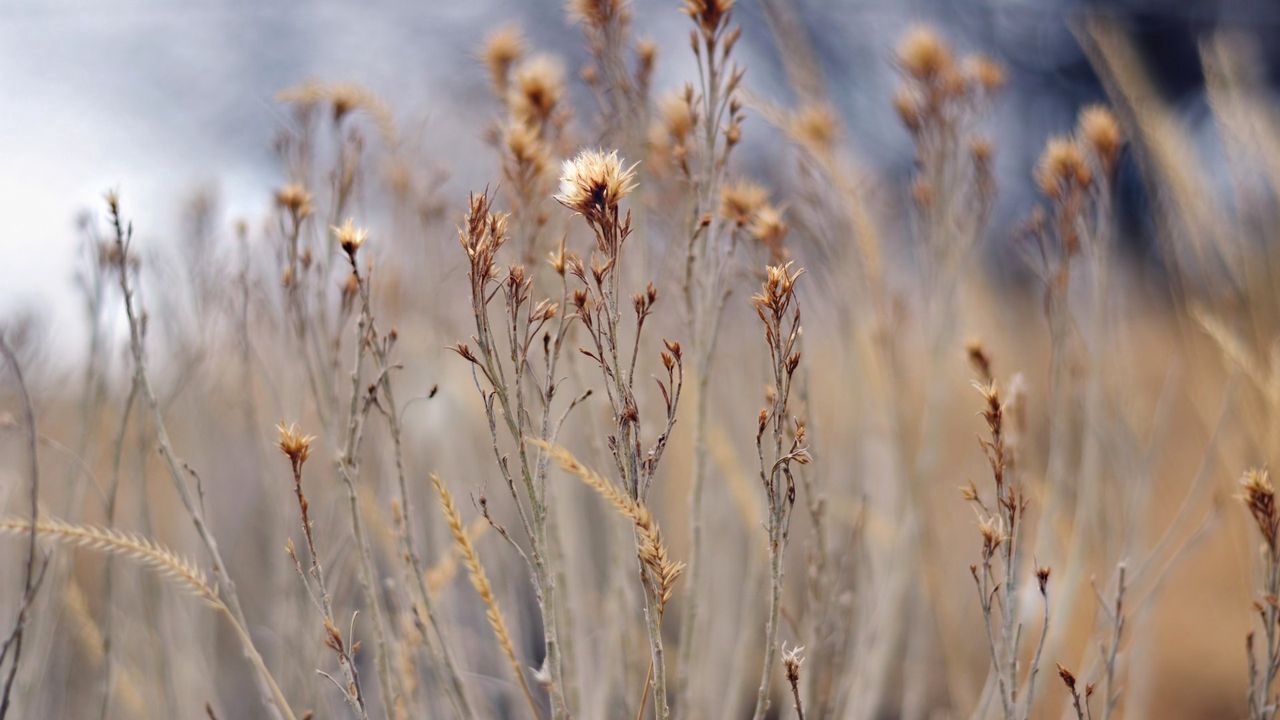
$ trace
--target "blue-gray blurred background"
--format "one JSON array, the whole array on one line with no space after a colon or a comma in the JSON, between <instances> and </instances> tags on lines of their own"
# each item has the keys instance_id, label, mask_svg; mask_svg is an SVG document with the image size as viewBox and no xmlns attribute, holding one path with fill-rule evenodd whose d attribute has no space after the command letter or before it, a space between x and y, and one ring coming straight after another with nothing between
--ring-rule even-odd
<instances>
[{"instance_id":1,"label":"blue-gray blurred background","mask_svg":"<svg viewBox=\"0 0 1280 720\"><path fill-rule=\"evenodd\" d=\"M481 135L494 110L475 50L496 19L521 25L532 46L563 53L569 69L581 64L583 47L559 0L373 0L366 2L243 0L1 0L0 5L0 269L0 313L33 312L51 321L51 347L78 347L79 316L69 284L78 250L75 218L109 187L126 195L141 238L164 243L180 232L183 202L198 192L211 193L224 223L261 217L282 177L270 143L284 116L274 93L309 78L361 83L383 97L449 175L444 192L457 196L489 182L496 169ZM1008 234L1028 202L1025 178L1046 135L1070 129L1077 107L1105 94L1071 30L1084 11L1106 12L1131 31L1167 98L1191 127L1205 157L1216 157L1197 56L1197 40L1224 25L1258 37L1273 87L1280 59L1280 4L1272 0L1119 0L1090 3L1067 0L793 0L799 17L814 41L831 94L867 167L890 176L907 175L911 164L911 144L891 111L893 43L907 25L923 21L936 25L960 51L982 50L1002 60L1010 70L1010 86L994 117L1002 195L992 232ZM656 91L672 89L694 74L678 0L638 0L633 4L637 34L654 38L660 46ZM790 95L761 6L741 0L735 15L745 31L737 53L751 69L745 84L754 92L785 102ZM1137 182L1121 190L1131 245L1142 246L1147 227ZM744 163L756 174L768 174L769 152L748 142ZM763 121L748 119L747 138Z\"/></svg>"}]
</instances>

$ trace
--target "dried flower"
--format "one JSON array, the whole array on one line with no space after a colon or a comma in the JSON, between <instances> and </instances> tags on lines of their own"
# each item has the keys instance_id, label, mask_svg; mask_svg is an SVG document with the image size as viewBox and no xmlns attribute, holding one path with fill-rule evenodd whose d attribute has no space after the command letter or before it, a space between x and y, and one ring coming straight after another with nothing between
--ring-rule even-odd
<instances>
[{"instance_id":1,"label":"dried flower","mask_svg":"<svg viewBox=\"0 0 1280 720\"><path fill-rule=\"evenodd\" d=\"M734 0L684 0L683 12L693 19L706 38L714 37L721 27L727 20L734 4Z\"/></svg>"},{"instance_id":2,"label":"dried flower","mask_svg":"<svg viewBox=\"0 0 1280 720\"><path fill-rule=\"evenodd\" d=\"M1057 670L1060 677L1069 690L1074 692L1076 685L1076 679L1073 673L1067 668L1058 662L1057 666Z\"/></svg>"},{"instance_id":3,"label":"dried flower","mask_svg":"<svg viewBox=\"0 0 1280 720\"><path fill-rule=\"evenodd\" d=\"M1051 198L1059 199L1074 189L1084 189L1092 182L1092 174L1077 142L1070 137L1061 136L1050 138L1035 169L1035 179L1042 193Z\"/></svg>"},{"instance_id":4,"label":"dried flower","mask_svg":"<svg viewBox=\"0 0 1280 720\"><path fill-rule=\"evenodd\" d=\"M508 102L512 116L519 122L535 126L539 126L551 119L564 94L564 69L559 61L547 55L537 55L523 62L513 72Z\"/></svg>"},{"instance_id":5,"label":"dried flower","mask_svg":"<svg viewBox=\"0 0 1280 720\"><path fill-rule=\"evenodd\" d=\"M899 63L908 74L919 80L932 80L951 68L953 62L950 49L938 36L932 28L917 25L908 31L899 45L897 52Z\"/></svg>"},{"instance_id":6,"label":"dried flower","mask_svg":"<svg viewBox=\"0 0 1280 720\"><path fill-rule=\"evenodd\" d=\"M674 140L684 140L693 130L696 120L693 108L690 103L688 92L664 95L659 101L658 107L663 129Z\"/></svg>"},{"instance_id":7,"label":"dried flower","mask_svg":"<svg viewBox=\"0 0 1280 720\"><path fill-rule=\"evenodd\" d=\"M905 88L897 90L892 100L893 107L903 125L913 134L918 133L923 126L923 112L917 94Z\"/></svg>"},{"instance_id":8,"label":"dried flower","mask_svg":"<svg viewBox=\"0 0 1280 720\"><path fill-rule=\"evenodd\" d=\"M550 158L546 145L538 131L528 125L518 122L507 125L503 139L513 164L518 171L531 173L535 177L541 177L550 168Z\"/></svg>"},{"instance_id":9,"label":"dried flower","mask_svg":"<svg viewBox=\"0 0 1280 720\"><path fill-rule=\"evenodd\" d=\"M790 650L783 648L782 659L787 677L789 682L794 683L798 681L801 667L805 659L803 655L804 646L797 646Z\"/></svg>"},{"instance_id":10,"label":"dried flower","mask_svg":"<svg viewBox=\"0 0 1280 720\"><path fill-rule=\"evenodd\" d=\"M752 301L758 313L762 313L766 310L770 311L774 316L780 318L785 312L794 297L794 288L796 280L806 271L802 268L792 273L790 269L793 263L789 262L782 266L769 265L766 270L766 278L759 293L752 297Z\"/></svg>"},{"instance_id":11,"label":"dried flower","mask_svg":"<svg viewBox=\"0 0 1280 720\"><path fill-rule=\"evenodd\" d=\"M982 551L984 559L989 559L994 556L995 552L1008 538L1002 518L994 515L980 518L979 523L979 532L983 541L983 547Z\"/></svg>"},{"instance_id":12,"label":"dried flower","mask_svg":"<svg viewBox=\"0 0 1280 720\"><path fill-rule=\"evenodd\" d=\"M513 25L507 25L494 30L486 38L480 56L488 69L495 92L501 97L505 95L509 84L511 67L523 55L525 43L519 28Z\"/></svg>"},{"instance_id":13,"label":"dried flower","mask_svg":"<svg viewBox=\"0 0 1280 720\"><path fill-rule=\"evenodd\" d=\"M368 230L356 227L352 218L347 218L342 226L330 226L342 248L354 262L355 255L368 237Z\"/></svg>"},{"instance_id":14,"label":"dried flower","mask_svg":"<svg viewBox=\"0 0 1280 720\"><path fill-rule=\"evenodd\" d=\"M815 152L827 152L834 146L837 134L837 122L834 114L828 106L819 104L811 104L802 107L791 115L789 126L789 133L797 142Z\"/></svg>"},{"instance_id":15,"label":"dried flower","mask_svg":"<svg viewBox=\"0 0 1280 720\"><path fill-rule=\"evenodd\" d=\"M614 18L627 19L628 9L626 0L567 0L566 5L566 12L571 21L583 23L590 26L603 28Z\"/></svg>"},{"instance_id":16,"label":"dried flower","mask_svg":"<svg viewBox=\"0 0 1280 720\"><path fill-rule=\"evenodd\" d=\"M316 437L303 434L295 424L286 425L281 421L276 427L278 434L277 446L292 462L296 471L305 463L309 456L311 445Z\"/></svg>"},{"instance_id":17,"label":"dried flower","mask_svg":"<svg viewBox=\"0 0 1280 720\"><path fill-rule=\"evenodd\" d=\"M1093 105L1083 109L1079 115L1078 126L1078 134L1093 151L1097 157L1105 174L1110 175L1114 170L1123 141L1118 123L1109 109L1100 105Z\"/></svg>"},{"instance_id":18,"label":"dried flower","mask_svg":"<svg viewBox=\"0 0 1280 720\"><path fill-rule=\"evenodd\" d=\"M1277 509L1275 491L1266 469L1253 469L1246 472L1240 480L1242 490L1239 498L1250 511L1269 550L1274 558L1277 548L1277 537L1280 532L1280 510Z\"/></svg>"},{"instance_id":19,"label":"dried flower","mask_svg":"<svg viewBox=\"0 0 1280 720\"><path fill-rule=\"evenodd\" d=\"M966 73L978 87L988 94L992 94L1000 90L1006 82L1006 75L1003 66L998 62L987 56L979 54L968 57L965 61L965 67Z\"/></svg>"},{"instance_id":20,"label":"dried flower","mask_svg":"<svg viewBox=\"0 0 1280 720\"><path fill-rule=\"evenodd\" d=\"M289 183L277 190L275 194L275 199L278 206L288 211L298 219L306 217L312 214L313 210L311 194L299 183Z\"/></svg>"},{"instance_id":21,"label":"dried flower","mask_svg":"<svg viewBox=\"0 0 1280 720\"><path fill-rule=\"evenodd\" d=\"M626 168L614 150L606 154L601 150L583 150L574 158L564 161L560 181L560 192L554 196L557 201L574 211L587 215L602 212L606 209L615 208L635 187L635 165Z\"/></svg>"},{"instance_id":22,"label":"dried flower","mask_svg":"<svg viewBox=\"0 0 1280 720\"><path fill-rule=\"evenodd\" d=\"M788 224L784 221L782 211L771 204L766 203L757 210L747 229L752 238L764 245L770 252L770 262L775 265L785 264L787 252L783 242L789 230Z\"/></svg>"},{"instance_id":23,"label":"dried flower","mask_svg":"<svg viewBox=\"0 0 1280 720\"><path fill-rule=\"evenodd\" d=\"M761 186L749 180L740 180L722 187L721 191L719 212L722 217L733 222L740 228L749 224L756 214L758 210L766 204L768 199L767 191Z\"/></svg>"}]
</instances>

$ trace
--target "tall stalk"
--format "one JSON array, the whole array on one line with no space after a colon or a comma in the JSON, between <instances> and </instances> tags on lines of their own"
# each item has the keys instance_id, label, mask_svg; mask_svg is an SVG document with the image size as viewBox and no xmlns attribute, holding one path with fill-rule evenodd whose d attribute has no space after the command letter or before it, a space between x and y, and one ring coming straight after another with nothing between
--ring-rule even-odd
<instances>
[{"instance_id":1,"label":"tall stalk","mask_svg":"<svg viewBox=\"0 0 1280 720\"><path fill-rule=\"evenodd\" d=\"M769 708L773 671L778 651L778 635L783 585L783 558L788 538L791 514L796 500L796 484L792 472L792 463L807 464L809 460L804 424L797 418L791 417L788 405L793 380L801 358L799 347L801 332L799 305L795 297L795 283L804 270L792 272L789 264L781 266L770 266L760 293L751 299L764 329L764 335L769 354L772 386L770 390L771 406L760 411L756 441L759 464L759 477L767 496L766 528L768 539L770 578L769 604L765 632L764 656L753 718L763 720Z\"/></svg>"}]
</instances>

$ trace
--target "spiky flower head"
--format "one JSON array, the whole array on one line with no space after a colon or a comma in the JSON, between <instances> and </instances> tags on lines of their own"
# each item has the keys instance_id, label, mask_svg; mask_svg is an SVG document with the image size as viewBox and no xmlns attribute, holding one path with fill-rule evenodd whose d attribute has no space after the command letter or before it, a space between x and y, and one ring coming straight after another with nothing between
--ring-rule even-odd
<instances>
[{"instance_id":1,"label":"spiky flower head","mask_svg":"<svg viewBox=\"0 0 1280 720\"><path fill-rule=\"evenodd\" d=\"M305 187L297 183L288 183L275 192L275 199L278 206L286 210L299 219L309 216L313 212L312 197Z\"/></svg>"},{"instance_id":2,"label":"spiky flower head","mask_svg":"<svg viewBox=\"0 0 1280 720\"><path fill-rule=\"evenodd\" d=\"M734 0L684 0L682 11L691 18L707 38L714 37L728 18L734 4Z\"/></svg>"},{"instance_id":3,"label":"spiky flower head","mask_svg":"<svg viewBox=\"0 0 1280 720\"><path fill-rule=\"evenodd\" d=\"M536 55L520 63L512 73L508 102L513 119L531 125L540 125L551 120L557 109L565 91L564 68L560 61L548 55Z\"/></svg>"},{"instance_id":4,"label":"spiky flower head","mask_svg":"<svg viewBox=\"0 0 1280 720\"><path fill-rule=\"evenodd\" d=\"M999 62L988 56L980 54L976 54L965 59L964 64L966 73L978 87L988 94L992 94L1000 90L1005 84L1007 79L1005 69Z\"/></svg>"},{"instance_id":5,"label":"spiky flower head","mask_svg":"<svg viewBox=\"0 0 1280 720\"><path fill-rule=\"evenodd\" d=\"M774 265L782 265L786 263L787 252L783 242L789 230L788 225L784 219L782 210L771 204L767 203L758 209L749 225L747 230L754 239L770 250L770 262Z\"/></svg>"},{"instance_id":6,"label":"spiky flower head","mask_svg":"<svg viewBox=\"0 0 1280 720\"><path fill-rule=\"evenodd\" d=\"M625 23L629 20L629 3L625 0L567 0L565 7L566 13L571 21L580 22L593 27L604 28L611 20L620 19Z\"/></svg>"},{"instance_id":7,"label":"spiky flower head","mask_svg":"<svg viewBox=\"0 0 1280 720\"><path fill-rule=\"evenodd\" d=\"M722 186L720 201L720 215L725 219L734 223L739 227L744 227L750 223L755 215L768 201L767 190L758 184L749 180L739 180Z\"/></svg>"},{"instance_id":8,"label":"spiky flower head","mask_svg":"<svg viewBox=\"0 0 1280 720\"><path fill-rule=\"evenodd\" d=\"M806 148L816 152L829 152L834 146L838 132L838 122L831 108L823 104L810 104L802 107L789 118L787 130L790 136Z\"/></svg>"},{"instance_id":9,"label":"spiky flower head","mask_svg":"<svg viewBox=\"0 0 1280 720\"><path fill-rule=\"evenodd\" d=\"M951 50L932 28L924 26L915 26L905 34L897 49L898 60L902 68L909 76L922 81L932 80L951 68L953 63Z\"/></svg>"},{"instance_id":10,"label":"spiky flower head","mask_svg":"<svg viewBox=\"0 0 1280 720\"><path fill-rule=\"evenodd\" d=\"M1123 141L1119 125L1115 117L1109 109L1100 105L1093 105L1083 109L1079 115L1078 126L1078 134L1096 155L1104 170L1109 176L1114 169Z\"/></svg>"},{"instance_id":11,"label":"spiky flower head","mask_svg":"<svg viewBox=\"0 0 1280 720\"><path fill-rule=\"evenodd\" d=\"M1250 511L1269 550L1274 557L1277 547L1277 537L1280 533L1280 510L1277 509L1275 491L1266 469L1253 469L1246 472L1240 480L1241 491L1239 498Z\"/></svg>"},{"instance_id":12,"label":"spiky flower head","mask_svg":"<svg viewBox=\"0 0 1280 720\"><path fill-rule=\"evenodd\" d=\"M563 162L559 193L554 196L557 201L574 211L590 216L616 207L636 186L634 164L627 168L614 150L606 153L602 150L587 149L580 152L573 158Z\"/></svg>"},{"instance_id":13,"label":"spiky flower head","mask_svg":"<svg viewBox=\"0 0 1280 720\"><path fill-rule=\"evenodd\" d=\"M335 235L341 247L353 261L356 254L368 237L368 230L356 227L352 218L347 218L342 226L331 226L331 230Z\"/></svg>"},{"instance_id":14,"label":"spiky flower head","mask_svg":"<svg viewBox=\"0 0 1280 720\"><path fill-rule=\"evenodd\" d=\"M804 646L797 646L789 650L783 647L782 660L788 681L794 684L798 682L800 674L800 670L805 658L803 654Z\"/></svg>"},{"instance_id":15,"label":"spiky flower head","mask_svg":"<svg viewBox=\"0 0 1280 720\"><path fill-rule=\"evenodd\" d=\"M279 422L276 427L278 434L277 446L290 460L294 466L295 470L299 470L309 457L311 445L315 438L300 431L295 423L286 426L284 422Z\"/></svg>"},{"instance_id":16,"label":"spiky flower head","mask_svg":"<svg viewBox=\"0 0 1280 720\"><path fill-rule=\"evenodd\" d=\"M494 30L486 36L481 53L481 59L489 70L491 81L496 92L500 94L505 93L507 89L511 67L524 53L525 43L519 28L513 25L505 25Z\"/></svg>"},{"instance_id":17,"label":"spiky flower head","mask_svg":"<svg viewBox=\"0 0 1280 720\"><path fill-rule=\"evenodd\" d=\"M1035 179L1041 191L1050 198L1059 199L1074 189L1083 189L1088 187L1092 181L1092 173L1078 143L1072 137L1060 136L1049 139L1035 169Z\"/></svg>"}]
</instances>

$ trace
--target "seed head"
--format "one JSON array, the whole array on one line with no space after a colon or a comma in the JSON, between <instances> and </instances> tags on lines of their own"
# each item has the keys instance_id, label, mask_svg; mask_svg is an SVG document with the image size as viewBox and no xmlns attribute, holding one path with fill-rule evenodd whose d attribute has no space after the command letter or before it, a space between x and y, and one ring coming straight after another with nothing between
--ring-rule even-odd
<instances>
[{"instance_id":1,"label":"seed head","mask_svg":"<svg viewBox=\"0 0 1280 720\"><path fill-rule=\"evenodd\" d=\"M988 94L993 94L1003 88L1006 82L1006 75L1003 65L988 56L979 54L971 56L965 60L965 67L966 73L978 87Z\"/></svg>"},{"instance_id":2,"label":"seed head","mask_svg":"<svg viewBox=\"0 0 1280 720\"><path fill-rule=\"evenodd\" d=\"M694 20L706 39L713 37L727 20L734 4L734 0L685 0L682 11Z\"/></svg>"},{"instance_id":3,"label":"seed head","mask_svg":"<svg viewBox=\"0 0 1280 720\"><path fill-rule=\"evenodd\" d=\"M277 190L275 194L275 199L278 206L288 211L298 219L306 217L312 214L313 210L311 194L299 183L289 183Z\"/></svg>"},{"instance_id":4,"label":"seed head","mask_svg":"<svg viewBox=\"0 0 1280 720\"><path fill-rule=\"evenodd\" d=\"M627 19L629 12L627 0L569 0L566 4L566 12L572 22L579 22L592 27L602 28L615 18Z\"/></svg>"},{"instance_id":5,"label":"seed head","mask_svg":"<svg viewBox=\"0 0 1280 720\"><path fill-rule=\"evenodd\" d=\"M770 250L770 262L776 265L785 264L787 252L783 242L789 230L788 226L783 217L782 211L771 204L766 203L757 210L747 229L752 237Z\"/></svg>"},{"instance_id":6,"label":"seed head","mask_svg":"<svg viewBox=\"0 0 1280 720\"><path fill-rule=\"evenodd\" d=\"M1114 169L1123 140L1118 123L1109 109L1100 105L1093 105L1083 109L1079 115L1078 126L1078 134L1096 155L1105 173L1110 174Z\"/></svg>"},{"instance_id":7,"label":"seed head","mask_svg":"<svg viewBox=\"0 0 1280 720\"><path fill-rule=\"evenodd\" d=\"M1066 686L1070 691L1074 692L1076 685L1076 679L1073 673L1067 668L1060 663L1057 663L1057 670L1060 677Z\"/></svg>"},{"instance_id":8,"label":"seed head","mask_svg":"<svg viewBox=\"0 0 1280 720\"><path fill-rule=\"evenodd\" d=\"M982 554L985 560L994 556L995 551L1006 541L1008 537L1005 530L1003 521L999 516L993 515L979 519L979 532L982 538L983 544Z\"/></svg>"},{"instance_id":9,"label":"seed head","mask_svg":"<svg viewBox=\"0 0 1280 720\"><path fill-rule=\"evenodd\" d=\"M931 27L917 26L910 29L899 44L897 52L899 62L905 72L916 80L927 81L936 78L952 66L952 55L948 46L943 42Z\"/></svg>"},{"instance_id":10,"label":"seed head","mask_svg":"<svg viewBox=\"0 0 1280 720\"><path fill-rule=\"evenodd\" d=\"M276 426L278 434L277 446L291 461L296 469L300 469L309 457L311 445L316 437L303 434L298 428L296 424L285 425L283 421Z\"/></svg>"},{"instance_id":11,"label":"seed head","mask_svg":"<svg viewBox=\"0 0 1280 720\"><path fill-rule=\"evenodd\" d=\"M540 178L550 168L550 156L540 134L535 128L523 123L517 122L508 125L504 133L503 139L517 172L526 172Z\"/></svg>"},{"instance_id":12,"label":"seed head","mask_svg":"<svg viewBox=\"0 0 1280 720\"><path fill-rule=\"evenodd\" d=\"M342 226L331 226L331 230L335 235L341 247L353 261L357 252L366 240L369 232L365 229L356 227L352 218L347 218Z\"/></svg>"},{"instance_id":13,"label":"seed head","mask_svg":"<svg viewBox=\"0 0 1280 720\"><path fill-rule=\"evenodd\" d=\"M695 124L695 115L685 93L673 93L663 96L659 101L659 110L663 129L674 140L684 140L692 131Z\"/></svg>"},{"instance_id":14,"label":"seed head","mask_svg":"<svg viewBox=\"0 0 1280 720\"><path fill-rule=\"evenodd\" d=\"M554 196L557 201L574 211L587 215L591 215L615 208L635 187L634 165L625 168L616 151L606 153L601 150L583 150L574 158L564 161L560 181L560 192Z\"/></svg>"},{"instance_id":15,"label":"seed head","mask_svg":"<svg viewBox=\"0 0 1280 720\"><path fill-rule=\"evenodd\" d=\"M1274 557L1277 547L1277 537L1280 532L1280 510L1277 509L1275 491L1266 469L1253 469L1246 472L1240 480L1241 490L1239 497L1250 511L1269 550Z\"/></svg>"},{"instance_id":16,"label":"seed head","mask_svg":"<svg viewBox=\"0 0 1280 720\"><path fill-rule=\"evenodd\" d=\"M799 109L790 118L789 129L790 135L802 145L816 152L827 152L835 145L838 125L834 114L829 107L821 104L810 104Z\"/></svg>"},{"instance_id":17,"label":"seed head","mask_svg":"<svg viewBox=\"0 0 1280 720\"><path fill-rule=\"evenodd\" d=\"M800 669L805 659L803 655L804 646L798 646L790 650L783 648L782 659L788 681L794 685L799 679L800 673Z\"/></svg>"},{"instance_id":18,"label":"seed head","mask_svg":"<svg viewBox=\"0 0 1280 720\"><path fill-rule=\"evenodd\" d=\"M1077 142L1070 137L1058 136L1049 139L1035 169L1035 179L1042 193L1053 199L1060 199L1073 190L1087 188L1092 181L1092 174Z\"/></svg>"},{"instance_id":19,"label":"seed head","mask_svg":"<svg viewBox=\"0 0 1280 720\"><path fill-rule=\"evenodd\" d=\"M534 126L540 125L551 119L563 96L564 90L564 69L559 61L547 55L537 55L523 62L514 70L508 101L512 115L517 121Z\"/></svg>"},{"instance_id":20,"label":"seed head","mask_svg":"<svg viewBox=\"0 0 1280 720\"><path fill-rule=\"evenodd\" d=\"M749 180L741 180L722 186L720 201L720 215L727 220L734 222L740 228L744 227L750 223L760 208L766 204L768 199L767 191L761 186Z\"/></svg>"},{"instance_id":21,"label":"seed head","mask_svg":"<svg viewBox=\"0 0 1280 720\"><path fill-rule=\"evenodd\" d=\"M492 84L499 97L504 96L508 87L511 67L524 54L525 42L519 28L513 25L507 25L492 31L486 38L481 53L481 57L489 71Z\"/></svg>"},{"instance_id":22,"label":"seed head","mask_svg":"<svg viewBox=\"0 0 1280 720\"><path fill-rule=\"evenodd\" d=\"M783 265L771 265L766 267L766 278L759 293L752 297L752 301L758 312L762 314L767 310L777 318L782 318L794 297L795 282L805 272L804 268L791 272L792 263L789 262Z\"/></svg>"},{"instance_id":23,"label":"seed head","mask_svg":"<svg viewBox=\"0 0 1280 720\"><path fill-rule=\"evenodd\" d=\"M906 88L901 88L895 94L892 101L894 109L903 125L913 134L919 132L923 126L923 112L917 94Z\"/></svg>"}]
</instances>

